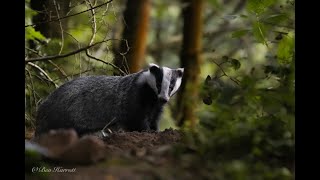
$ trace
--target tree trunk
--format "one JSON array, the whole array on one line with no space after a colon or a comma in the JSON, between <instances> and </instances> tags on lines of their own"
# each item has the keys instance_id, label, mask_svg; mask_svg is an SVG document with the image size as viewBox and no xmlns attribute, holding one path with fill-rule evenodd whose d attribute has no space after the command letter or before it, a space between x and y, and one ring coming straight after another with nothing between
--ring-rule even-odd
<instances>
[{"instance_id":1,"label":"tree trunk","mask_svg":"<svg viewBox=\"0 0 320 180\"><path fill-rule=\"evenodd\" d=\"M186 125L193 129L197 122L197 118L195 114L195 106L198 101L199 79L201 60L200 54L201 54L202 45L201 41L202 37L202 14L203 0L186 0L182 1L187 5L183 10L183 17L184 21L183 32L183 42L180 57L182 67L184 67L184 75L180 91L177 98L177 104L178 116L177 118L179 127L180 126Z\"/></svg>"},{"instance_id":2,"label":"tree trunk","mask_svg":"<svg viewBox=\"0 0 320 180\"><path fill-rule=\"evenodd\" d=\"M115 47L115 65L121 68L125 72L133 73L139 71L143 65L146 48L149 19L150 13L150 0L127 0L126 7L124 14L125 26L122 34L122 38L128 41L129 51L127 51L127 45L125 41L121 41L120 47ZM126 51L125 58L119 53L124 53Z\"/></svg>"},{"instance_id":3,"label":"tree trunk","mask_svg":"<svg viewBox=\"0 0 320 180\"><path fill-rule=\"evenodd\" d=\"M55 21L48 23L42 23L40 22L45 22L54 19L58 19L58 16L56 8L58 9L59 17L62 17L66 15L69 10L69 6L70 0L31 0L30 3L30 7L35 10L39 12L38 14L33 17L33 23L38 23L35 27L35 31L39 31L47 38L57 38L61 37L60 21ZM67 20L68 18L64 19L62 19L61 22L63 29L66 29L67 25Z\"/></svg>"}]
</instances>

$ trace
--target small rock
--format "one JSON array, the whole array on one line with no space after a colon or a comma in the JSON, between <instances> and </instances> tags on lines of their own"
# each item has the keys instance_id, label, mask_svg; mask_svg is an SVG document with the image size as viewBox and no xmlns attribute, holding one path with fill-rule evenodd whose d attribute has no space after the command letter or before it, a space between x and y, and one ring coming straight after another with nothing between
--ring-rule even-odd
<instances>
[{"instance_id":1,"label":"small rock","mask_svg":"<svg viewBox=\"0 0 320 180\"><path fill-rule=\"evenodd\" d=\"M58 158L59 161L71 163L86 164L95 163L105 158L106 155L105 146L104 142L102 140L95 136L84 136L78 141L63 152Z\"/></svg>"},{"instance_id":2,"label":"small rock","mask_svg":"<svg viewBox=\"0 0 320 180\"><path fill-rule=\"evenodd\" d=\"M48 133L41 135L35 139L34 138L34 142L38 143L39 145L48 149L49 151L49 157L54 158L59 157L61 153L62 153L76 142L79 140L78 136L75 130L71 129L62 129L60 130L52 130Z\"/></svg>"}]
</instances>

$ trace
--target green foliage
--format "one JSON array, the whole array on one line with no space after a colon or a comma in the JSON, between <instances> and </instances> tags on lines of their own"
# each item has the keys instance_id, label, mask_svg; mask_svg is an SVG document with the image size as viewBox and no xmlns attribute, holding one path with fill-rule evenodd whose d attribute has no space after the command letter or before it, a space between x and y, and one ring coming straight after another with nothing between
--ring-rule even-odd
<instances>
[{"instance_id":1,"label":"green foliage","mask_svg":"<svg viewBox=\"0 0 320 180\"><path fill-rule=\"evenodd\" d=\"M208 0L208 1L213 7L220 8L221 6L219 1L217 0Z\"/></svg>"},{"instance_id":2,"label":"green foliage","mask_svg":"<svg viewBox=\"0 0 320 180\"><path fill-rule=\"evenodd\" d=\"M260 14L267 10L268 7L272 5L277 1L275 0L248 0L247 4L247 8L248 12L252 12L258 14Z\"/></svg>"},{"instance_id":3,"label":"green foliage","mask_svg":"<svg viewBox=\"0 0 320 180\"><path fill-rule=\"evenodd\" d=\"M269 0L265 1L255 0L249 0L246 7L246 17L242 18L244 26L232 32L231 37L235 39L243 39L247 41L250 50L262 43L266 50L262 60L258 61L255 59L260 52L254 50L251 59L240 57L236 55L224 55L214 63L210 60L216 67L211 74L207 75L203 83L201 94L203 105L199 113L199 125L194 133L187 132L185 138L188 148L194 150L201 160L206 163L205 167L215 172L209 178L219 179L294 179L295 118L294 57L294 32L290 25L293 16L290 12L293 8L292 4L288 3L286 11L278 11L279 1Z\"/></svg>"},{"instance_id":4,"label":"green foliage","mask_svg":"<svg viewBox=\"0 0 320 180\"><path fill-rule=\"evenodd\" d=\"M255 37L257 41L261 43L266 44L266 42L265 38L267 30L265 26L258 21L253 24L253 29L252 29L254 37Z\"/></svg>"},{"instance_id":5,"label":"green foliage","mask_svg":"<svg viewBox=\"0 0 320 180\"><path fill-rule=\"evenodd\" d=\"M25 36L26 40L43 40L47 39L38 31L34 31L36 30L32 27L26 27L25 30Z\"/></svg>"},{"instance_id":6,"label":"green foliage","mask_svg":"<svg viewBox=\"0 0 320 180\"><path fill-rule=\"evenodd\" d=\"M231 34L232 38L239 38L247 34L249 33L247 32L251 31L247 29L243 29L241 30L237 30L235 31Z\"/></svg>"},{"instance_id":7,"label":"green foliage","mask_svg":"<svg viewBox=\"0 0 320 180\"><path fill-rule=\"evenodd\" d=\"M292 33L287 34L289 35L284 36L280 42L279 42L278 46L277 57L279 61L280 64L287 64L291 63L293 55L294 49L294 37Z\"/></svg>"},{"instance_id":8,"label":"green foliage","mask_svg":"<svg viewBox=\"0 0 320 180\"><path fill-rule=\"evenodd\" d=\"M241 64L239 60L235 59L230 59L230 61L229 61L232 66L234 69L234 70L238 70L241 66Z\"/></svg>"},{"instance_id":9,"label":"green foliage","mask_svg":"<svg viewBox=\"0 0 320 180\"><path fill-rule=\"evenodd\" d=\"M276 13L278 14L274 14L268 15L262 18L263 21L268 23L277 24L282 22L286 20L287 18L287 14L285 13Z\"/></svg>"},{"instance_id":10,"label":"green foliage","mask_svg":"<svg viewBox=\"0 0 320 180\"><path fill-rule=\"evenodd\" d=\"M31 9L29 5L30 1L31 0L27 0L26 2L25 0L25 24L27 25L31 24L32 20L31 22L32 17L36 15L37 13L37 12Z\"/></svg>"},{"instance_id":11,"label":"green foliage","mask_svg":"<svg viewBox=\"0 0 320 180\"><path fill-rule=\"evenodd\" d=\"M25 28L25 40L43 40L47 39L38 31L35 31L34 27L30 26ZM25 24L27 25L31 24L32 20L32 17L38 14L38 13L30 8L29 5L30 2L29 1L25 1Z\"/></svg>"},{"instance_id":12,"label":"green foliage","mask_svg":"<svg viewBox=\"0 0 320 180\"><path fill-rule=\"evenodd\" d=\"M44 11L36 11L30 8L30 0L25 0L25 35L26 59L50 56L55 56L61 54L66 54L88 45L92 37L92 19L90 11L66 18L61 21L62 28L59 21L49 23L45 23L44 17L34 17L41 14L54 20L57 16L55 7L42 4L47 9ZM27 127L34 128L36 111L40 103L56 88L54 84L58 86L70 80L79 76L98 74L113 74L113 68L102 63L91 59L86 56L84 51L69 57L40 62L33 62L34 66L26 63L25 72L26 81L25 90L26 107L25 110L25 123ZM116 32L120 32L118 13L123 10L119 8L119 1L115 1L107 8L99 8L95 9L96 25L96 34L93 43L101 41L104 39L117 38L122 39L119 37L112 37L115 33L109 33L114 27ZM105 61L111 62L114 57L112 51L112 43L117 41L110 41L107 43L102 43L89 49L92 55ZM60 17L74 14L88 9L88 4L82 2L70 1L70 4L61 3L57 2ZM45 37L38 29L45 31L48 37ZM42 26L32 21L36 19L41 22ZM98 5L105 1L97 1ZM60 35L63 28L63 37ZM52 0L49 2L53 4ZM46 76L47 74L51 80ZM66 12L64 9L68 9Z\"/></svg>"}]
</instances>

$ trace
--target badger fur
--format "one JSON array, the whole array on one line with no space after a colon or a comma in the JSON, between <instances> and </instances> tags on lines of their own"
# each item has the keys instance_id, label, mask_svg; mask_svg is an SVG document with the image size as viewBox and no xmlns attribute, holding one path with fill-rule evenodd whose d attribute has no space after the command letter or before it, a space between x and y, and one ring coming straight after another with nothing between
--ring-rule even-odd
<instances>
[{"instance_id":1,"label":"badger fur","mask_svg":"<svg viewBox=\"0 0 320 180\"><path fill-rule=\"evenodd\" d=\"M39 107L36 116L36 129L35 136L53 129L66 129L71 128L75 129L79 136L101 130L109 123L115 119L115 123L110 124L110 127L114 127L129 131L158 130L158 123L164 106L180 87L184 70L183 68L173 69L166 67L161 67L155 64L149 64L149 67L139 72L124 76L92 76L80 77L63 84L47 97Z\"/></svg>"}]
</instances>

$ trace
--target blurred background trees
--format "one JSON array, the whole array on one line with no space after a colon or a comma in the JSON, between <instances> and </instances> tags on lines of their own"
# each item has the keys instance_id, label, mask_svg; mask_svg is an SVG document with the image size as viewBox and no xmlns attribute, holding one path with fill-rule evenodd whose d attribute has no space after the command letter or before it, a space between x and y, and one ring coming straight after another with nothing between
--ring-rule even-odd
<instances>
[{"instance_id":1,"label":"blurred background trees","mask_svg":"<svg viewBox=\"0 0 320 180\"><path fill-rule=\"evenodd\" d=\"M294 178L295 92L295 50L294 31L295 27L294 0L245 0L241 1L231 0L165 0L161 1L149 0L126 1L122 0L99 0L69 1L51 0L42 1L34 0L25 0L26 20L25 58L26 126L32 129L34 125L35 112L39 103L58 86L75 77L98 74L113 75L117 74L122 75L139 71L147 63L153 62L168 67L185 67L185 75L181 89L166 108L161 123L161 129L170 128L183 128L187 132L192 128L192 133L186 133L186 144L198 154L205 166L214 169L214 177L232 179L290 179ZM208 157L220 163L207 161Z\"/></svg>"},{"instance_id":2,"label":"blurred background trees","mask_svg":"<svg viewBox=\"0 0 320 180\"><path fill-rule=\"evenodd\" d=\"M198 98L199 81L199 77L201 61L202 41L202 21L203 1L187 0L182 2L187 5L182 9L183 21L183 39L182 48L180 54L180 58L181 66L185 68L183 80L180 89L181 93L178 94L177 105L177 111L178 115L176 119L178 121L178 125L181 126L187 121L191 129L194 129L197 119L195 116L194 106L194 102L198 102Z\"/></svg>"},{"instance_id":3,"label":"blurred background trees","mask_svg":"<svg viewBox=\"0 0 320 180\"><path fill-rule=\"evenodd\" d=\"M121 41L120 47L114 49L118 50L114 54L118 55L115 59L115 64L123 70L129 73L134 73L140 71L144 63L145 53L147 45L147 37L149 29L149 25L150 13L151 5L150 0L140 0L136 1L126 1L126 8L123 14L125 24L123 26L124 29L122 34L122 38L128 41ZM125 54L124 58L120 57L118 52L125 52L128 46L129 44L130 50Z\"/></svg>"}]
</instances>

